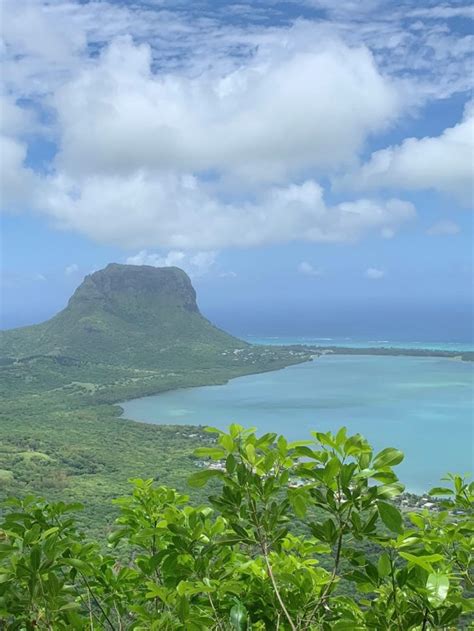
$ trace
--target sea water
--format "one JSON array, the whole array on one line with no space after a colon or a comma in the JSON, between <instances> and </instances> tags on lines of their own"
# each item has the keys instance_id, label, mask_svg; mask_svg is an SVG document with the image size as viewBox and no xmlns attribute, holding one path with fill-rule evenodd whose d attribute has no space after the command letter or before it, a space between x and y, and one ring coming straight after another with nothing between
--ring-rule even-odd
<instances>
[{"instance_id":1,"label":"sea water","mask_svg":"<svg viewBox=\"0 0 474 631\"><path fill-rule=\"evenodd\" d=\"M400 477L410 491L422 493L438 483L446 472L469 473L473 470L473 363L443 358L395 356L349 356L339 355L320 357L310 362L267 373L236 378L224 385L183 389L122 403L125 417L150 423L208 425L224 429L232 422L259 429L259 434L270 431L283 434L290 440L310 438L310 430L335 432L344 424L350 433L362 433L378 450L391 445L405 452L405 460L397 469Z\"/></svg>"},{"instance_id":2,"label":"sea water","mask_svg":"<svg viewBox=\"0 0 474 631\"><path fill-rule=\"evenodd\" d=\"M464 351L474 351L474 346L473 342L419 341L396 341L384 339L359 339L351 337L336 337L284 336L263 337L259 336L249 335L242 338L251 343L269 345L299 345L356 348L388 348L418 350L435 350L461 352Z\"/></svg>"}]
</instances>

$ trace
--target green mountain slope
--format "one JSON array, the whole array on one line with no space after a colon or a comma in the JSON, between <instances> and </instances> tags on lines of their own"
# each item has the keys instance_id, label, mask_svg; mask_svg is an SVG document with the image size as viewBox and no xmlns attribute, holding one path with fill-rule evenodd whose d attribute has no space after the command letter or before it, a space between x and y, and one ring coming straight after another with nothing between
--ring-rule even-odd
<instances>
[{"instance_id":1,"label":"green mountain slope","mask_svg":"<svg viewBox=\"0 0 474 631\"><path fill-rule=\"evenodd\" d=\"M195 291L188 276L182 270L173 267L165 268L111 264L104 269L87 276L72 296L66 308L54 317L43 324L3 332L1 338L2 355L17 358L39 355L60 356L91 362L150 368L188 366L195 361L220 365L226 356L223 352L246 348L247 344L218 329L202 316L197 306Z\"/></svg>"},{"instance_id":2,"label":"green mountain slope","mask_svg":"<svg viewBox=\"0 0 474 631\"><path fill-rule=\"evenodd\" d=\"M196 470L192 453L199 429L168 427L136 423L120 418L122 410L115 403L172 389L223 383L234 377L277 369L310 359L309 351L250 345L218 329L201 315L197 306L195 292L187 275L181 269L112 265L85 278L63 311L45 323L0 333L0 499L9 494L21 495L33 492L49 498L76 500L85 503L88 528L104 528L113 513L106 499L125 491L129 477L151 477L184 489L186 476Z\"/></svg>"}]
</instances>

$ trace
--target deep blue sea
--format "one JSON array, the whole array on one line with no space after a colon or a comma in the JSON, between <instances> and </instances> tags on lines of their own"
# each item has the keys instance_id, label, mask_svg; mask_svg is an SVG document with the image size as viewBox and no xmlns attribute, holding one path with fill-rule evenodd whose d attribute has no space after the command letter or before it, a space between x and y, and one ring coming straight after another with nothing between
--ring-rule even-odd
<instances>
[{"instance_id":1,"label":"deep blue sea","mask_svg":"<svg viewBox=\"0 0 474 631\"><path fill-rule=\"evenodd\" d=\"M391 445L405 452L405 461L397 468L401 479L412 492L423 492L435 485L446 472L471 473L473 468L474 363L444 358L336 355L321 357L311 362L268 373L237 378L224 385L178 390L123 403L124 417L154 423L210 425L225 429L231 422L256 427L259 432L276 431L292 439L310 438L309 431L335 431L344 424L350 432L364 434L378 450ZM323 340L316 338L247 338L255 343L326 344L348 346L391 346L456 350L472 350L472 344L391 343L386 341Z\"/></svg>"}]
</instances>

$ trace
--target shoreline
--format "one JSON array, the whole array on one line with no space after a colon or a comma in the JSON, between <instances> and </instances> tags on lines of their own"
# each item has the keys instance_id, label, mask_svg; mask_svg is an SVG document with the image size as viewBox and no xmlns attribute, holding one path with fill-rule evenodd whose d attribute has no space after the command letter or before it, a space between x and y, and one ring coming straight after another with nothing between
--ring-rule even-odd
<instances>
[{"instance_id":1,"label":"shoreline","mask_svg":"<svg viewBox=\"0 0 474 631\"><path fill-rule=\"evenodd\" d=\"M152 406L153 408L153 399L149 400L152 401L142 409L139 403L135 414L133 406L132 404L130 411L127 405L130 401L138 401L150 398L148 397L140 397L137 399L126 401L122 399L123 408L120 404L121 415L121 419L125 421L131 420L135 423L146 425L151 425L166 426L173 429L178 432L182 431L181 428L186 427L193 428L193 430L198 431L202 430L206 426L213 426L221 427L220 425L216 425L216 420L212 418L206 418L207 423L203 424L203 422L196 418L196 422L194 424L189 416L187 420L176 418L172 418L166 415L164 416L160 414L157 416L149 414ZM431 487L436 485L437 478L429 481L428 485L419 483L417 479L410 479L405 489L405 492L420 497L425 494ZM394 353L386 349L384 353L376 353L376 354L365 352L360 354L358 349L354 352L348 354L343 348L339 354L342 358L339 360L335 358L331 363L335 366L340 362L348 363L344 359L344 355L348 358L352 355L367 356L374 355L375 357L380 356L401 356L405 355L399 352ZM452 359L452 356L447 356L443 353L441 356L430 352L421 354L417 351L416 355L420 357L420 370L425 362L429 365L432 364L428 360L433 357L443 359ZM219 384L206 384L207 388L211 385L221 385L223 386L237 379L242 379L249 376L263 374L259 371L254 373L232 377ZM321 349L314 348L314 360L322 359L325 355L330 362L330 360L332 353L320 353ZM173 390L175 393L179 390L183 390L183 395L177 394L173 401L177 400L178 401L186 397L184 390L190 390L190 388L177 388ZM157 393L154 395L150 395L158 397L155 400L160 408L158 395L162 393ZM464 374L466 371L470 372L469 364L465 364L465 369ZM450 370L448 364L444 364L446 368L444 370ZM397 364L404 360L393 360ZM265 427L261 428L261 432L267 431ZM366 361L373 362L378 360L371 360L367 359ZM180 407L178 402L174 406ZM415 371L417 361L415 359ZM439 364L436 360L433 364ZM287 366L284 368L291 368L291 366ZM392 360L387 360L391 364ZM456 369L455 364L452 369ZM323 365L320 369L324 370ZM182 407L186 407L184 403ZM384 361L382 359L377 361ZM444 362L438 362L441 364ZM160 416L162 420L160 422ZM282 369L277 370L281 371Z\"/></svg>"},{"instance_id":2,"label":"shoreline","mask_svg":"<svg viewBox=\"0 0 474 631\"><path fill-rule=\"evenodd\" d=\"M465 352L428 349L402 349L395 347L367 347L363 348L331 346L302 345L288 344L289 345L280 345L286 349L311 353L311 357L288 365L261 371L257 371L233 376L218 382L182 386L175 388L171 387L149 394L142 396L122 399L121 401L112 404L120 409L119 417L123 419L124 410L121 404L133 401L160 395L164 393L195 388L226 385L231 381L238 378L283 370L302 363L311 362L325 355L368 356L381 356L435 358L466 362L474 362L474 351L463 351ZM127 419L136 422L151 423L134 419ZM260 346L256 342L253 346Z\"/></svg>"},{"instance_id":3,"label":"shoreline","mask_svg":"<svg viewBox=\"0 0 474 631\"><path fill-rule=\"evenodd\" d=\"M326 345L322 346L316 345L301 346L297 345L294 348L310 350L314 350L322 354L357 355L391 356L428 357L434 357L452 359L469 362L474 360L474 351L442 350L443 349L417 348L381 347L347 347Z\"/></svg>"}]
</instances>

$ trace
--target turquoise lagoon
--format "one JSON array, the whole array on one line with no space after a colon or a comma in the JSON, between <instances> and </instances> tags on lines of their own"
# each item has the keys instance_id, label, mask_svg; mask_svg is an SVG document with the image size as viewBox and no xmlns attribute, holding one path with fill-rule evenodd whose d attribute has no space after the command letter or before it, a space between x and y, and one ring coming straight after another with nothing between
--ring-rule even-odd
<instances>
[{"instance_id":1,"label":"turquoise lagoon","mask_svg":"<svg viewBox=\"0 0 474 631\"><path fill-rule=\"evenodd\" d=\"M313 361L274 372L236 378L224 385L178 390L123 403L124 417L151 423L209 425L224 429L232 422L257 428L259 433L270 431L281 433L292 440L309 438L309 431L335 431L344 424L350 433L361 433L369 439L376 449L392 446L404 450L405 460L397 469L408 490L422 493L437 484L446 472L470 473L473 467L473 363L442 358L393 356L322 356Z\"/></svg>"},{"instance_id":2,"label":"turquoise lagoon","mask_svg":"<svg viewBox=\"0 0 474 631\"><path fill-rule=\"evenodd\" d=\"M294 337L283 336L263 337L250 335L243 338L251 343L269 345L292 345L296 344L313 346L329 346L352 348L387 348L421 350L436 350L462 352L463 351L474 351L474 342L419 341L398 341L379 339L358 339L350 337L324 337L304 336Z\"/></svg>"}]
</instances>

